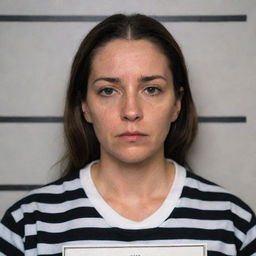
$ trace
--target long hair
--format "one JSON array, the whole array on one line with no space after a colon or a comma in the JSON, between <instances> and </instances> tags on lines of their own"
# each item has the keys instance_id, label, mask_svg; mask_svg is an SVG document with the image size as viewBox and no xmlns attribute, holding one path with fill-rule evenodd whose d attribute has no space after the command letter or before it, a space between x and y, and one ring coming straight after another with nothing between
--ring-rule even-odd
<instances>
[{"instance_id":1,"label":"long hair","mask_svg":"<svg viewBox=\"0 0 256 256\"><path fill-rule=\"evenodd\" d=\"M68 89L67 92L64 116L64 128L67 151L65 156L66 164L66 174L80 169L93 160L99 159L100 155L100 148L92 124L88 123L84 118L81 106L81 102L86 99L88 78L90 73L93 58L98 49L114 39L118 39L137 40L141 39L148 40L157 45L167 58L173 75L175 93L176 97L182 97L181 110L178 119L172 124L164 145L164 153L166 158L171 158L181 164L186 166L186 156L189 148L195 136L197 128L197 117L193 101L190 90L186 66L183 55L179 46L167 29L159 22L147 16L139 14L131 15L116 14L109 17L94 27L82 41L73 61ZM179 93L182 86L184 90L182 96Z\"/></svg>"}]
</instances>

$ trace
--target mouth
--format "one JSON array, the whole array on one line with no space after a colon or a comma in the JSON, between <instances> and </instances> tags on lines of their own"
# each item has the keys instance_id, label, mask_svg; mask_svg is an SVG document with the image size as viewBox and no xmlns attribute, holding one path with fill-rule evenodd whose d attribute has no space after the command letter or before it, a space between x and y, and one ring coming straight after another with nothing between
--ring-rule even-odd
<instances>
[{"instance_id":1,"label":"mouth","mask_svg":"<svg viewBox=\"0 0 256 256\"><path fill-rule=\"evenodd\" d=\"M126 141L134 142L144 138L145 137L149 136L148 135L144 133L136 131L134 132L125 132L118 135L118 137Z\"/></svg>"},{"instance_id":2,"label":"mouth","mask_svg":"<svg viewBox=\"0 0 256 256\"><path fill-rule=\"evenodd\" d=\"M127 132L122 133L118 135L118 137L125 136L149 136L147 134L137 131L131 132L127 131Z\"/></svg>"}]
</instances>

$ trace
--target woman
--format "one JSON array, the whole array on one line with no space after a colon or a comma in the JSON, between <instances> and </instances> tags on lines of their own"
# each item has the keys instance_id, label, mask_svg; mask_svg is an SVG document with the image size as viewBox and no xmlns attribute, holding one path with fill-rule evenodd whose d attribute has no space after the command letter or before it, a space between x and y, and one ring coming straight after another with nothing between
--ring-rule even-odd
<instances>
[{"instance_id":1,"label":"woman","mask_svg":"<svg viewBox=\"0 0 256 256\"><path fill-rule=\"evenodd\" d=\"M73 63L67 97L64 120L67 143L67 167L65 176L61 179L32 192L9 209L3 219L0 228L0 251L5 255L61 255L62 245L74 245L132 243L167 244L183 244L206 243L208 247L208 255L256 255L256 225L255 216L251 209L237 198L220 187L193 174L185 169L187 151L196 133L197 119L190 91L186 69L180 48L166 29L157 21L142 15L113 15L96 26L86 37L81 44Z\"/></svg>"}]
</instances>

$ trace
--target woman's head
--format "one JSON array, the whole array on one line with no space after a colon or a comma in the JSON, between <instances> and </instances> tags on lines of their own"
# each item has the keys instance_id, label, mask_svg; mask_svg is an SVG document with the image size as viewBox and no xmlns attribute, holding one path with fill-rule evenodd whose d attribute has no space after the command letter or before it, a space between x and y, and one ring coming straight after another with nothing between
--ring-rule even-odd
<instances>
[{"instance_id":1,"label":"woman's head","mask_svg":"<svg viewBox=\"0 0 256 256\"><path fill-rule=\"evenodd\" d=\"M135 15L127 16L120 14L110 17L105 20L92 29L82 42L73 62L65 109L64 121L67 146L68 170L75 170L80 168L89 162L99 158L100 154L99 143L96 137L92 124L88 122L84 119L81 103L86 101L88 88L88 80L91 73L92 64L98 52L108 44L117 40L147 41L154 45L167 59L170 70L172 74L174 94L176 98L181 100L181 108L179 116L176 121L172 124L164 144L164 151L165 157L171 158L184 165L187 151L195 135L197 120L193 102L190 91L185 63L180 48L167 30L158 22L144 15Z\"/></svg>"}]
</instances>

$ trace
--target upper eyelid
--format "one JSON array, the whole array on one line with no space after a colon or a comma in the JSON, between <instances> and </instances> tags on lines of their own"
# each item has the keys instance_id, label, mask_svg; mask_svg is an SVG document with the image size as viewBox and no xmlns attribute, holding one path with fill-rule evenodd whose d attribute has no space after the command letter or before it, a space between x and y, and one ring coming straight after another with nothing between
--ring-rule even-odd
<instances>
[{"instance_id":1,"label":"upper eyelid","mask_svg":"<svg viewBox=\"0 0 256 256\"><path fill-rule=\"evenodd\" d=\"M114 89L115 90L116 89L115 86L107 85L102 85L104 86L100 86L96 89L100 90L107 89Z\"/></svg>"},{"instance_id":2,"label":"upper eyelid","mask_svg":"<svg viewBox=\"0 0 256 256\"><path fill-rule=\"evenodd\" d=\"M118 92L115 88L107 86L105 86L105 87L97 89L97 94L105 96L110 96L113 94L118 93ZM111 89L114 91L109 95L107 95L105 92L104 94L104 90L106 90L107 89Z\"/></svg>"},{"instance_id":3,"label":"upper eyelid","mask_svg":"<svg viewBox=\"0 0 256 256\"><path fill-rule=\"evenodd\" d=\"M144 89L151 88L161 89L162 88L158 85L148 85L144 87Z\"/></svg>"},{"instance_id":4,"label":"upper eyelid","mask_svg":"<svg viewBox=\"0 0 256 256\"><path fill-rule=\"evenodd\" d=\"M145 90L146 90L150 88L154 88L155 89L159 92L162 92L164 90L162 88L155 86L149 86L144 89Z\"/></svg>"},{"instance_id":5,"label":"upper eyelid","mask_svg":"<svg viewBox=\"0 0 256 256\"><path fill-rule=\"evenodd\" d=\"M104 88L99 88L98 91L101 92L107 89L112 89L113 91L117 91L115 88L111 87L102 87Z\"/></svg>"},{"instance_id":6,"label":"upper eyelid","mask_svg":"<svg viewBox=\"0 0 256 256\"><path fill-rule=\"evenodd\" d=\"M109 84L103 84L101 85L97 85L93 88L95 88L95 90L100 91L105 89L109 89L118 90L118 88L115 88L117 87Z\"/></svg>"},{"instance_id":7,"label":"upper eyelid","mask_svg":"<svg viewBox=\"0 0 256 256\"><path fill-rule=\"evenodd\" d=\"M148 88L155 88L159 90L163 90L163 87L161 85L151 84L150 85L144 86L144 90Z\"/></svg>"},{"instance_id":8,"label":"upper eyelid","mask_svg":"<svg viewBox=\"0 0 256 256\"><path fill-rule=\"evenodd\" d=\"M123 92L125 91L125 87L121 86L114 85L108 84L97 85L95 86L95 90L99 92L103 91L105 89L111 89L117 92ZM143 91L147 89L148 88L155 88L161 91L164 89L162 85L155 83L148 82L145 84L144 82L141 86L140 85L138 89Z\"/></svg>"}]
</instances>

